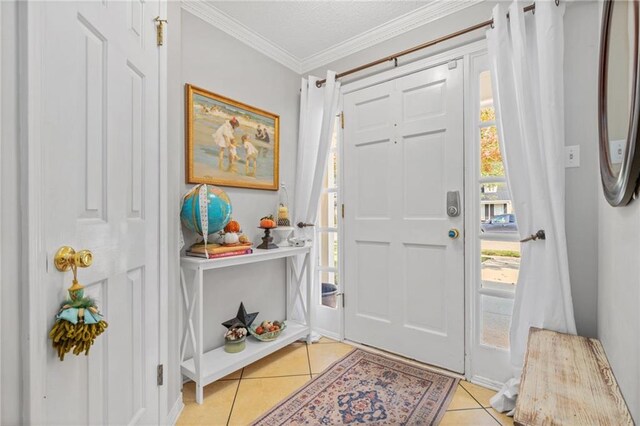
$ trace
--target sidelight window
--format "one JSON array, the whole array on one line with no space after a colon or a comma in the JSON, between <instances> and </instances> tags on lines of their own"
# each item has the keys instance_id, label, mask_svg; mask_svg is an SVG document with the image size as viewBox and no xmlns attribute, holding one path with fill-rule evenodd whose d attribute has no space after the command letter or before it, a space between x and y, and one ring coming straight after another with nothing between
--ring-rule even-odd
<instances>
[{"instance_id":1,"label":"sidelight window","mask_svg":"<svg viewBox=\"0 0 640 426\"><path fill-rule=\"evenodd\" d=\"M484 71L479 74L479 118L478 122L479 166L478 184L480 195L479 217L480 271L479 287L480 299L480 343L486 346L509 349L509 334L514 294L520 267L520 247L517 218L506 179L504 165L496 125L490 71Z\"/></svg>"}]
</instances>

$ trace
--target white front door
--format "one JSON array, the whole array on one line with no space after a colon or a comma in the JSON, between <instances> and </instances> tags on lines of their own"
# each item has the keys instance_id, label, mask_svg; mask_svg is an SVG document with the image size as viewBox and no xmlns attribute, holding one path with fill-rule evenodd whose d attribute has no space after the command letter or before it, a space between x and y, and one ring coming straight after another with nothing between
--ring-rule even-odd
<instances>
[{"instance_id":1,"label":"white front door","mask_svg":"<svg viewBox=\"0 0 640 426\"><path fill-rule=\"evenodd\" d=\"M159 103L158 99L159 59L154 19L159 14L159 1L44 2L28 7L39 8L42 27L30 29L30 34L40 34L40 69L30 71L39 74L40 99L38 128L41 141L42 244L48 255L48 266L41 284L44 312L33 312L34 318L43 318L38 339L45 345L46 361L39 412L32 413L34 421L49 424L158 424L159 418L156 372L159 359ZM94 256L93 266L78 271L80 283L86 286L85 293L94 297L110 327L98 337L88 356L68 354L61 362L46 335L73 279L70 272L60 273L52 264L52 257L61 245L91 250Z\"/></svg>"},{"instance_id":2,"label":"white front door","mask_svg":"<svg viewBox=\"0 0 640 426\"><path fill-rule=\"evenodd\" d=\"M345 95L344 199L345 203L345 338L459 372L464 372L464 269L463 214L450 218L447 213L447 191L459 191L462 207L463 175L463 80L462 61L457 61L403 77ZM448 234L451 229L459 229L460 237L451 239Z\"/></svg>"}]
</instances>

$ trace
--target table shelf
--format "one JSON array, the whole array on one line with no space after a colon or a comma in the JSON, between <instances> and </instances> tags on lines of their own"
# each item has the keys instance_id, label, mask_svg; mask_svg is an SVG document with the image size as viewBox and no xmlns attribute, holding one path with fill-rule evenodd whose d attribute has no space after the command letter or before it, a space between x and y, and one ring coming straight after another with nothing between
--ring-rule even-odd
<instances>
[{"instance_id":1,"label":"table shelf","mask_svg":"<svg viewBox=\"0 0 640 426\"><path fill-rule=\"evenodd\" d=\"M265 249L254 249L253 253L249 254L211 259L188 256L181 257L181 265L184 269L195 270L195 269L210 270L259 262L284 258L308 253L311 248L307 246L301 247L282 247L275 249L263 250Z\"/></svg>"},{"instance_id":2,"label":"table shelf","mask_svg":"<svg viewBox=\"0 0 640 426\"><path fill-rule=\"evenodd\" d=\"M223 346L204 353L202 357L201 373L203 382L210 383L226 376L231 373L252 363L306 336L309 334L309 329L306 325L293 321L289 321L286 328L276 340L269 342L262 342L251 336L247 336L246 343L246 347L242 352L236 353L226 353ZM182 374L193 380L197 380L197 376L194 359L191 358L184 361L181 366Z\"/></svg>"}]
</instances>

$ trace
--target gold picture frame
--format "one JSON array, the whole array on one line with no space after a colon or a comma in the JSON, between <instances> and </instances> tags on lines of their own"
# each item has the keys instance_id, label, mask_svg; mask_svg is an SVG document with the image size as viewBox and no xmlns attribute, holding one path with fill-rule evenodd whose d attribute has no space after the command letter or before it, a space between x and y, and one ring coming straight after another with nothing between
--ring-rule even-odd
<instances>
[{"instance_id":1,"label":"gold picture frame","mask_svg":"<svg viewBox=\"0 0 640 426\"><path fill-rule=\"evenodd\" d=\"M242 103L186 83L185 87L186 135L186 181L190 184L209 184L223 186L269 190L279 190L279 115Z\"/></svg>"}]
</instances>

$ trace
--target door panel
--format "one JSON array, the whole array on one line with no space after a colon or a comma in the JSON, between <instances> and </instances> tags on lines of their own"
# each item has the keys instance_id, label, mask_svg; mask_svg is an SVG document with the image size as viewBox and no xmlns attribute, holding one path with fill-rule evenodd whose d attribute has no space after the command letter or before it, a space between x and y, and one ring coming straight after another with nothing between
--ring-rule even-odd
<instances>
[{"instance_id":1,"label":"door panel","mask_svg":"<svg viewBox=\"0 0 640 426\"><path fill-rule=\"evenodd\" d=\"M86 286L85 293L95 298L110 327L98 337L88 356L68 354L61 363L52 349L47 351L44 417L49 424L158 424L158 390L156 382L156 368L159 361L158 212L159 193L157 160L159 156L158 84L159 66L153 19L159 14L159 2L43 2L42 81L43 186L44 190L43 238L47 253L53 254L62 245L91 250L94 256L93 266L78 271L80 283ZM46 293L47 322L40 337L43 342L71 282L71 275L49 267L43 289Z\"/></svg>"},{"instance_id":2,"label":"door panel","mask_svg":"<svg viewBox=\"0 0 640 426\"><path fill-rule=\"evenodd\" d=\"M391 291L390 287L389 254L389 245L385 243L358 241L356 242L357 252L357 286L356 315L367 320L389 323L390 319L389 295Z\"/></svg>"},{"instance_id":3,"label":"door panel","mask_svg":"<svg viewBox=\"0 0 640 426\"><path fill-rule=\"evenodd\" d=\"M464 370L464 263L462 238L453 241L447 236L449 228L463 229L463 215L452 218L446 214L446 192L463 190L462 66L451 67L447 64L348 94L344 98L345 118L345 284L346 288L345 329L347 338L460 372Z\"/></svg>"}]
</instances>

